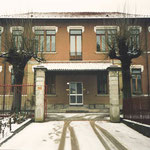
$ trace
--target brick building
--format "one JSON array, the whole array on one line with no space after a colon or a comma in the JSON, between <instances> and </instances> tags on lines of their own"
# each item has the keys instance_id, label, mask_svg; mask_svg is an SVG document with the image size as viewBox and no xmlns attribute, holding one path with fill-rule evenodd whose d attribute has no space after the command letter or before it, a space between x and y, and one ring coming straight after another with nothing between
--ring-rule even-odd
<instances>
[{"instance_id":1,"label":"brick building","mask_svg":"<svg viewBox=\"0 0 150 150\"><path fill-rule=\"evenodd\" d=\"M119 21L125 17L125 14L121 13L95 13L89 12L87 13L84 12L80 13L31 13L8 16L0 16L0 48L1 52L5 51L5 46L2 44L5 36L5 29L6 23L11 22L9 25L10 30L10 34L16 33L16 38L19 33L24 31L23 25L21 24L21 20L26 20L24 21L32 20L32 26L31 30L38 42L37 49L40 54L42 52L46 62L42 63L38 63L34 60L30 60L25 69L24 84L34 84L35 78L35 73L34 68L43 67L46 69L45 74L45 79L47 98L48 109L67 108L71 106L79 106L89 108L109 108L109 103L108 72L107 68L114 64L120 65L120 61L109 59L108 54L109 48L108 48L106 39L110 37L114 32L118 32L120 29ZM132 77L131 79L133 96L148 96L150 91L149 86L149 71L150 37L150 17L128 15L128 20L130 20L129 28L133 29L133 39L135 39L142 48L143 52L139 58L133 60L131 68ZM13 84L13 75L12 66L4 62L3 59L0 59L0 84ZM122 106L121 73L119 73L119 82L120 106Z\"/></svg>"}]
</instances>

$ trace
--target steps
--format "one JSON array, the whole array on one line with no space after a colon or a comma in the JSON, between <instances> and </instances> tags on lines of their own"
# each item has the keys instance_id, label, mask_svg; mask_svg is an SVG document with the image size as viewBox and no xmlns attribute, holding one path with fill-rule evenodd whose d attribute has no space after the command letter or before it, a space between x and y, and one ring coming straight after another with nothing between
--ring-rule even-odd
<instances>
[{"instance_id":1,"label":"steps","mask_svg":"<svg viewBox=\"0 0 150 150\"><path fill-rule=\"evenodd\" d=\"M95 109L97 108L93 109L87 108L83 106L70 106L66 108L54 109L48 109L47 112L50 113L109 113L109 109L107 108Z\"/></svg>"}]
</instances>

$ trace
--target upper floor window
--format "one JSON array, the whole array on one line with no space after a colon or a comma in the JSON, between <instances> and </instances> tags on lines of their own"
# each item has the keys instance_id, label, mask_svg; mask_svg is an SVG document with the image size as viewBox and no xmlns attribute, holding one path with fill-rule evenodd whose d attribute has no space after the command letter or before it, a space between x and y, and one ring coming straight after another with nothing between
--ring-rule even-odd
<instances>
[{"instance_id":1,"label":"upper floor window","mask_svg":"<svg viewBox=\"0 0 150 150\"><path fill-rule=\"evenodd\" d=\"M56 33L58 30L58 28L54 26L37 26L33 27L33 29L35 34L36 44L36 50L39 52L56 52Z\"/></svg>"},{"instance_id":2,"label":"upper floor window","mask_svg":"<svg viewBox=\"0 0 150 150\"><path fill-rule=\"evenodd\" d=\"M94 30L96 33L96 51L99 52L105 52L109 50L111 46L112 42L115 42L115 36L117 33L118 27L112 26L96 26L94 29Z\"/></svg>"},{"instance_id":3,"label":"upper floor window","mask_svg":"<svg viewBox=\"0 0 150 150\"><path fill-rule=\"evenodd\" d=\"M82 49L81 41L82 31L80 30L70 30L70 56L81 56L82 54L82 52L81 47Z\"/></svg>"},{"instance_id":4,"label":"upper floor window","mask_svg":"<svg viewBox=\"0 0 150 150\"><path fill-rule=\"evenodd\" d=\"M14 26L10 28L11 31L14 44L14 46L18 49L20 49L22 45L22 34L24 30L23 31L23 27L19 26Z\"/></svg>"},{"instance_id":5,"label":"upper floor window","mask_svg":"<svg viewBox=\"0 0 150 150\"><path fill-rule=\"evenodd\" d=\"M36 50L39 51L54 52L55 52L55 36L56 32L53 30L45 30L47 31L41 30L37 30L35 31L36 45Z\"/></svg>"},{"instance_id":6,"label":"upper floor window","mask_svg":"<svg viewBox=\"0 0 150 150\"><path fill-rule=\"evenodd\" d=\"M73 60L71 59L75 60L73 59L77 60L81 60L82 58L82 32L84 31L84 27L80 26L70 26L69 25L68 30L70 34L70 59Z\"/></svg>"},{"instance_id":7,"label":"upper floor window","mask_svg":"<svg viewBox=\"0 0 150 150\"><path fill-rule=\"evenodd\" d=\"M3 31L3 27L0 26L0 52L2 48L2 36L1 35Z\"/></svg>"},{"instance_id":8,"label":"upper floor window","mask_svg":"<svg viewBox=\"0 0 150 150\"><path fill-rule=\"evenodd\" d=\"M142 84L141 77L141 69L132 69L132 90L133 94L138 94L142 93L142 85L141 82Z\"/></svg>"},{"instance_id":9,"label":"upper floor window","mask_svg":"<svg viewBox=\"0 0 150 150\"><path fill-rule=\"evenodd\" d=\"M131 49L139 49L140 47L140 37L141 27L137 26L129 26L128 28L130 36L129 44L130 44Z\"/></svg>"}]
</instances>

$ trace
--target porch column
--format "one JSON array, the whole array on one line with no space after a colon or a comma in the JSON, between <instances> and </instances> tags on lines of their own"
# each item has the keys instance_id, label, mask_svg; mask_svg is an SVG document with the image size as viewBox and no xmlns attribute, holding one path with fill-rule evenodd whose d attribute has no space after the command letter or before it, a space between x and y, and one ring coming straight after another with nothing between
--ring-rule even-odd
<instances>
[{"instance_id":1,"label":"porch column","mask_svg":"<svg viewBox=\"0 0 150 150\"><path fill-rule=\"evenodd\" d=\"M44 100L45 84L45 74L46 68L45 68L41 66L37 67L33 69L36 71L36 77L35 75L36 80L36 84L35 99L35 122L40 122L44 121Z\"/></svg>"},{"instance_id":2,"label":"porch column","mask_svg":"<svg viewBox=\"0 0 150 150\"><path fill-rule=\"evenodd\" d=\"M120 68L118 66L112 65L114 66L110 66L108 69L109 73L109 91L110 107L110 121L115 123L120 122L120 111L119 96L119 83L118 79L119 80L118 76Z\"/></svg>"}]
</instances>

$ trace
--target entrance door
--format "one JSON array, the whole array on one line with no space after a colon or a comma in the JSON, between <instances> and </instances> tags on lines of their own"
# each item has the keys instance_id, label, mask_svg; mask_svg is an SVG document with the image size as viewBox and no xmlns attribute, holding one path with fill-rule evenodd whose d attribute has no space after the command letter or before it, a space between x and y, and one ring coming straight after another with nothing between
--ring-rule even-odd
<instances>
[{"instance_id":1,"label":"entrance door","mask_svg":"<svg viewBox=\"0 0 150 150\"><path fill-rule=\"evenodd\" d=\"M69 85L69 95L70 105L83 105L83 84L80 82L70 82Z\"/></svg>"}]
</instances>

